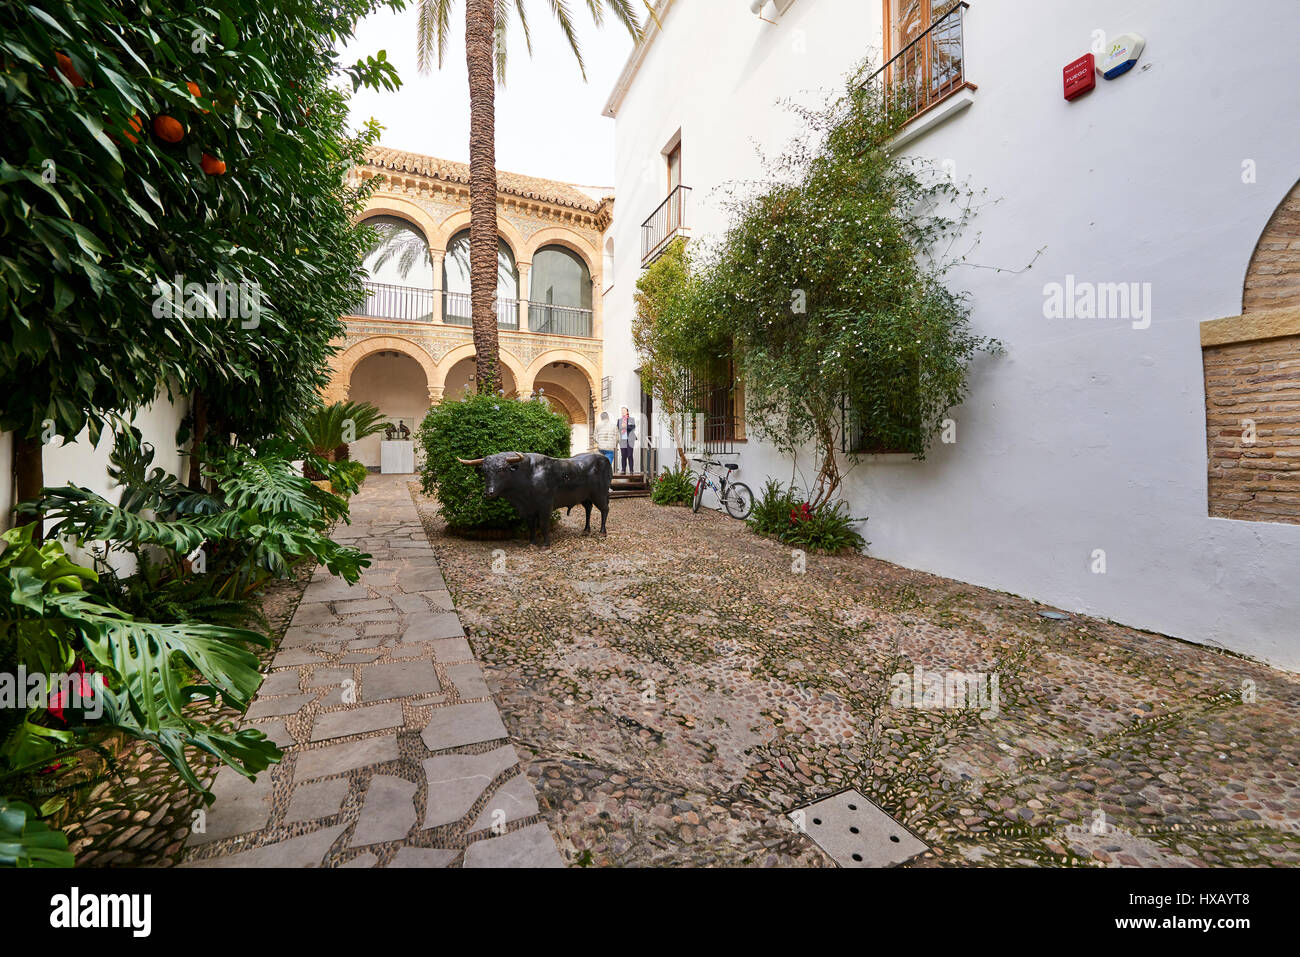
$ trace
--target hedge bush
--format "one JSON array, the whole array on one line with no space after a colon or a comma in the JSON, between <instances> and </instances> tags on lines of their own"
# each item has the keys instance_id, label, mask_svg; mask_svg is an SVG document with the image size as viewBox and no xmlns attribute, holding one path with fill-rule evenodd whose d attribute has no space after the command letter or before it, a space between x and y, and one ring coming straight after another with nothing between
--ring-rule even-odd
<instances>
[{"instance_id":1,"label":"hedge bush","mask_svg":"<svg viewBox=\"0 0 1300 957\"><path fill-rule=\"evenodd\" d=\"M565 418L551 411L544 402L506 399L490 394L479 394L433 406L422 423L418 435L426 456L421 481L425 494L437 495L444 518L453 530L486 529L519 529L523 522L513 506L501 499L490 501L484 497L484 480L478 468L461 465L456 458L473 459L508 451L563 457L570 456L570 427Z\"/></svg>"}]
</instances>

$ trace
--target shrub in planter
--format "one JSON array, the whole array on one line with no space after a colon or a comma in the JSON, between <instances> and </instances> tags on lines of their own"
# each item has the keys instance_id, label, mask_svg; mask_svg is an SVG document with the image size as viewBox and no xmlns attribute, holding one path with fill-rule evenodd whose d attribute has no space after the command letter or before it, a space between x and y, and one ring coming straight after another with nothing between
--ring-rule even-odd
<instances>
[{"instance_id":1,"label":"shrub in planter","mask_svg":"<svg viewBox=\"0 0 1300 957\"><path fill-rule=\"evenodd\" d=\"M803 500L798 490L792 485L788 488L782 483L773 479L767 479L746 523L752 530L760 534L779 536L789 528L791 511L798 508Z\"/></svg>"},{"instance_id":2,"label":"shrub in planter","mask_svg":"<svg viewBox=\"0 0 1300 957\"><path fill-rule=\"evenodd\" d=\"M853 527L857 520L853 519L842 501L814 508L804 500L799 490L793 485L787 487L779 481L768 478L746 524L755 532L776 537L779 541L799 548L833 553L848 549L859 550L869 544Z\"/></svg>"},{"instance_id":3,"label":"shrub in planter","mask_svg":"<svg viewBox=\"0 0 1300 957\"><path fill-rule=\"evenodd\" d=\"M475 459L506 451L543 454L554 457L570 456L570 430L568 422L542 402L506 399L496 395L478 393L457 401L445 401L430 410L419 429L418 438L426 455L421 477L423 492L437 496L443 516L452 530L521 529L523 522L508 501L485 499L483 475L477 468L460 464L457 459Z\"/></svg>"},{"instance_id":4,"label":"shrub in planter","mask_svg":"<svg viewBox=\"0 0 1300 957\"><path fill-rule=\"evenodd\" d=\"M338 473L331 483L331 490L336 494L354 494L368 475L368 470L364 464L350 460L336 461L338 468Z\"/></svg>"},{"instance_id":5,"label":"shrub in planter","mask_svg":"<svg viewBox=\"0 0 1300 957\"><path fill-rule=\"evenodd\" d=\"M688 505L693 501L694 487L694 480L691 472L688 468L683 467L676 469L666 468L655 481L651 490L651 502L660 505Z\"/></svg>"},{"instance_id":6,"label":"shrub in planter","mask_svg":"<svg viewBox=\"0 0 1300 957\"><path fill-rule=\"evenodd\" d=\"M853 526L857 520L853 519L846 505L842 501L812 509L805 502L793 509L787 520L787 528L780 537L782 542L804 549L833 553L850 549L858 551L868 544Z\"/></svg>"}]
</instances>

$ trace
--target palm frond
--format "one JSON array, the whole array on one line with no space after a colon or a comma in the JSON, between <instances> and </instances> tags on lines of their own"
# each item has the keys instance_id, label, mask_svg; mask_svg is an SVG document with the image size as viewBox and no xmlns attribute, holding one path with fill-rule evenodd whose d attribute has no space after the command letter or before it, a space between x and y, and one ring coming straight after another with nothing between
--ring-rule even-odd
<instances>
[{"instance_id":1,"label":"palm frond","mask_svg":"<svg viewBox=\"0 0 1300 957\"><path fill-rule=\"evenodd\" d=\"M549 0L550 6L578 63L584 82L587 77L585 69L585 63L582 56L579 42L569 6L566 0Z\"/></svg>"},{"instance_id":2,"label":"palm frond","mask_svg":"<svg viewBox=\"0 0 1300 957\"><path fill-rule=\"evenodd\" d=\"M420 72L424 73L432 69L435 63L440 69L442 65L450 29L450 21L452 0L419 0L418 5L417 36L417 65Z\"/></svg>"},{"instance_id":3,"label":"palm frond","mask_svg":"<svg viewBox=\"0 0 1300 957\"><path fill-rule=\"evenodd\" d=\"M523 0L514 0L517 14L524 37L527 49L530 57L533 55L533 48L531 38L531 32L526 13L525 6Z\"/></svg>"}]
</instances>

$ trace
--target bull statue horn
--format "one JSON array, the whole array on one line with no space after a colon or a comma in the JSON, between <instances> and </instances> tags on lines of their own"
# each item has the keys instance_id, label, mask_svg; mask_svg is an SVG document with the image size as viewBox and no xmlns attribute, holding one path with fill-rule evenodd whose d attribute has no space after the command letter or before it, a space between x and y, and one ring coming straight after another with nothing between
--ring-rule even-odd
<instances>
[{"instance_id":1,"label":"bull statue horn","mask_svg":"<svg viewBox=\"0 0 1300 957\"><path fill-rule=\"evenodd\" d=\"M508 464L516 464L523 461L524 457L521 453L508 453L506 460Z\"/></svg>"},{"instance_id":2,"label":"bull statue horn","mask_svg":"<svg viewBox=\"0 0 1300 957\"><path fill-rule=\"evenodd\" d=\"M467 460L457 457L457 461L462 464L468 466L477 466L483 463L484 459L480 458L472 460Z\"/></svg>"}]
</instances>

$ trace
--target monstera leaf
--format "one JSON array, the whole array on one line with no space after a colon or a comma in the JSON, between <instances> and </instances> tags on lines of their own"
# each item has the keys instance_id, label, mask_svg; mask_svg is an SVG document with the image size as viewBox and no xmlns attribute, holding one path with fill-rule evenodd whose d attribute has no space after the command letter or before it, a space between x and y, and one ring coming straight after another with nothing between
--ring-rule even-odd
<instances>
[{"instance_id":1,"label":"monstera leaf","mask_svg":"<svg viewBox=\"0 0 1300 957\"><path fill-rule=\"evenodd\" d=\"M35 809L25 803L6 797L0 797L0 867L72 867L74 863L73 855L67 851L68 841L64 833L49 828L37 818Z\"/></svg>"},{"instance_id":2,"label":"monstera leaf","mask_svg":"<svg viewBox=\"0 0 1300 957\"><path fill-rule=\"evenodd\" d=\"M255 632L221 626L191 623L160 624L135 621L82 595L67 595L51 602L64 616L78 623L87 650L101 667L109 669L121 679L134 712L149 729L158 730L165 710L179 717L192 699L189 666L199 673L230 705L243 711L262 682L257 656L238 646L243 643L268 647L271 640Z\"/></svg>"},{"instance_id":3,"label":"monstera leaf","mask_svg":"<svg viewBox=\"0 0 1300 957\"><path fill-rule=\"evenodd\" d=\"M213 796L203 785L188 759L187 748L197 748L215 756L223 763L250 779L283 757L281 750L260 731L253 728L236 729L230 724L207 725L175 715L163 715L153 726L141 723L127 697L111 693L105 696L105 715L113 724L157 749L191 788L203 795L205 803L212 804Z\"/></svg>"}]
</instances>

